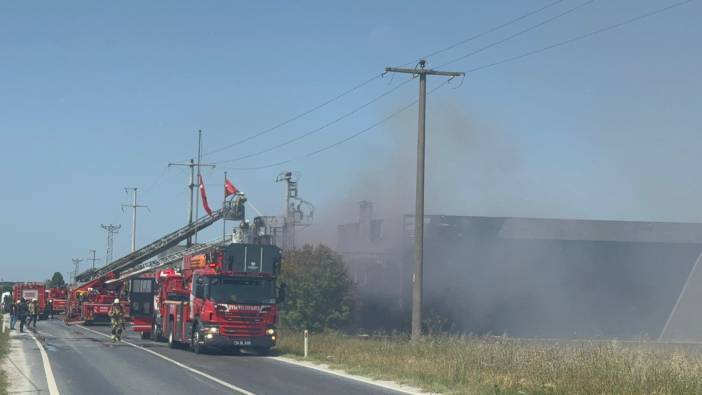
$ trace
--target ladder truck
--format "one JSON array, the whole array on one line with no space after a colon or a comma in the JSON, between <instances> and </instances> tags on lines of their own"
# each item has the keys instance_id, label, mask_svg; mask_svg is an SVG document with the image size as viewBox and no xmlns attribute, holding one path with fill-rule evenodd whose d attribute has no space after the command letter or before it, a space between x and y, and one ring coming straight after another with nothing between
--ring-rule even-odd
<instances>
[{"instance_id":1,"label":"ladder truck","mask_svg":"<svg viewBox=\"0 0 702 395\"><path fill-rule=\"evenodd\" d=\"M48 307L48 301L51 301L54 314L60 314L65 312L66 300L67 300L68 292L67 288L63 287L53 287L46 290L47 305Z\"/></svg>"},{"instance_id":2,"label":"ladder truck","mask_svg":"<svg viewBox=\"0 0 702 395\"><path fill-rule=\"evenodd\" d=\"M184 256L180 271L172 268L159 271L156 276L157 288L155 295L156 304L152 332L155 339L166 338L171 349L185 344L197 354L212 348L248 348L265 355L276 343L277 304L284 299L285 285L277 286L277 276L281 259L281 249L272 245L233 243L227 245L214 247L204 254Z\"/></svg>"},{"instance_id":3,"label":"ladder truck","mask_svg":"<svg viewBox=\"0 0 702 395\"><path fill-rule=\"evenodd\" d=\"M71 288L68 294L64 319L66 324L90 323L104 323L109 322L108 312L114 299L119 298L125 312L125 318L129 318L130 307L127 297L128 288L123 281L116 281L122 272L129 270L168 250L197 232L209 226L224 216L228 210L220 209L207 216L202 217L196 221L162 237L155 241L98 269L90 269L76 276L76 280L79 284Z\"/></svg>"}]
</instances>

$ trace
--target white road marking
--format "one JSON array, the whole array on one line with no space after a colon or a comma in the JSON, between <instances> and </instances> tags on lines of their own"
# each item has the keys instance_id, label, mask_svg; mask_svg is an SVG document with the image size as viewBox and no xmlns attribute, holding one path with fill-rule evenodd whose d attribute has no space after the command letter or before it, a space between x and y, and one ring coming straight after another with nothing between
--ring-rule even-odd
<instances>
[{"instance_id":1,"label":"white road marking","mask_svg":"<svg viewBox=\"0 0 702 395\"><path fill-rule=\"evenodd\" d=\"M206 373L190 367L184 364L151 350L130 342L122 340L121 342L129 345L133 347L152 354L173 364L198 375L202 376L236 392L246 395L255 395L255 394L246 390L231 384ZM110 339L111 336L94 330L81 325L79 325L81 328Z\"/></svg>"},{"instance_id":2,"label":"white road marking","mask_svg":"<svg viewBox=\"0 0 702 395\"><path fill-rule=\"evenodd\" d=\"M325 373L338 376L343 378L379 387L393 391L411 395L426 395L427 393L420 390L401 385L391 382L378 381L330 369L324 366L317 365L310 362L301 362L293 359L282 357L267 357L270 359L294 365L319 371Z\"/></svg>"},{"instance_id":3,"label":"white road marking","mask_svg":"<svg viewBox=\"0 0 702 395\"><path fill-rule=\"evenodd\" d=\"M39 349L46 377L49 393L51 395L60 395L51 366L50 361L46 352L43 346L39 341L33 333L31 336L36 343Z\"/></svg>"}]
</instances>

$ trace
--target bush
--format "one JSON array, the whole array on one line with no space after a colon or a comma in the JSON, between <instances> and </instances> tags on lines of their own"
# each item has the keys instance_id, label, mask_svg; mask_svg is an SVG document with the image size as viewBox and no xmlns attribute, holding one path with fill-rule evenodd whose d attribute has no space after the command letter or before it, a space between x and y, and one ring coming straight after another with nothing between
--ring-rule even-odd
<instances>
[{"instance_id":1,"label":"bush","mask_svg":"<svg viewBox=\"0 0 702 395\"><path fill-rule=\"evenodd\" d=\"M306 244L304 247L287 252L283 259L281 270L281 281L288 285L286 299L281 308L281 321L284 326L294 329L308 329L314 331L342 328L350 322L354 305L353 284L346 271L341 256L322 244L315 247Z\"/></svg>"}]
</instances>

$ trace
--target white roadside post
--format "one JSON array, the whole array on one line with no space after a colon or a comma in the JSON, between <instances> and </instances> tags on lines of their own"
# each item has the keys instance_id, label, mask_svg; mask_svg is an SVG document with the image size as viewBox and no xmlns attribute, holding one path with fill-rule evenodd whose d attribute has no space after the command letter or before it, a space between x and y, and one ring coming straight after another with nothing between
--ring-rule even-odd
<instances>
[{"instance_id":1,"label":"white roadside post","mask_svg":"<svg viewBox=\"0 0 702 395\"><path fill-rule=\"evenodd\" d=\"M308 356L308 344L309 332L308 330L304 330L304 358L307 358Z\"/></svg>"}]
</instances>

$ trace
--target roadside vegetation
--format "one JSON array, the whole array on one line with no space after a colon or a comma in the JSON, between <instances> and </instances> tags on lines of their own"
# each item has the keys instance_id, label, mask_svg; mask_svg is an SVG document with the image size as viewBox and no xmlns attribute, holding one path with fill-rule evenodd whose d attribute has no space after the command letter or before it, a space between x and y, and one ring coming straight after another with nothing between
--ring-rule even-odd
<instances>
[{"instance_id":1,"label":"roadside vegetation","mask_svg":"<svg viewBox=\"0 0 702 395\"><path fill-rule=\"evenodd\" d=\"M326 332L310 335L310 359L343 369L351 373L392 380L422 388L427 391L456 394L702 394L702 355L699 350L689 350L684 347L641 342L634 343L600 342L557 343L531 342L503 337L487 337L434 335L412 344L405 336L352 336L334 332ZM280 351L299 357L304 352L301 333L282 333L279 344Z\"/></svg>"},{"instance_id":2,"label":"roadside vegetation","mask_svg":"<svg viewBox=\"0 0 702 395\"><path fill-rule=\"evenodd\" d=\"M315 246L306 245L302 248L287 252L282 263L280 281L287 284L287 290L286 301L282 304L280 320L283 326L299 330L304 329L319 331L326 329L338 329L347 327L353 318L354 302L354 285L347 273L340 256L329 248L323 245Z\"/></svg>"},{"instance_id":3,"label":"roadside vegetation","mask_svg":"<svg viewBox=\"0 0 702 395\"><path fill-rule=\"evenodd\" d=\"M594 341L568 342L538 342L503 337L450 335L441 332L451 325L431 319L424 323L431 334L416 342L411 342L406 334L398 333L387 335L358 335L359 330L353 328L355 299L354 285L345 270L341 258L329 248L306 246L288 253L283 261L281 277L288 285L287 301L282 305L281 318L282 327L277 348L281 353L297 358L303 355L303 329L310 329L310 360L324 363L351 373L379 379L391 380L433 392L452 394L619 394L625 395L662 394L702 394L702 347L687 348L682 345L664 345L642 341L629 343Z\"/></svg>"},{"instance_id":4,"label":"roadside vegetation","mask_svg":"<svg viewBox=\"0 0 702 395\"><path fill-rule=\"evenodd\" d=\"M7 394L8 382L8 378L6 374L3 369L1 369L2 364L7 356L9 352L9 332L3 332L0 329L0 362L0 381L0 395L4 395ZM4 316L0 315L0 328L4 327L3 326L3 317Z\"/></svg>"}]
</instances>

